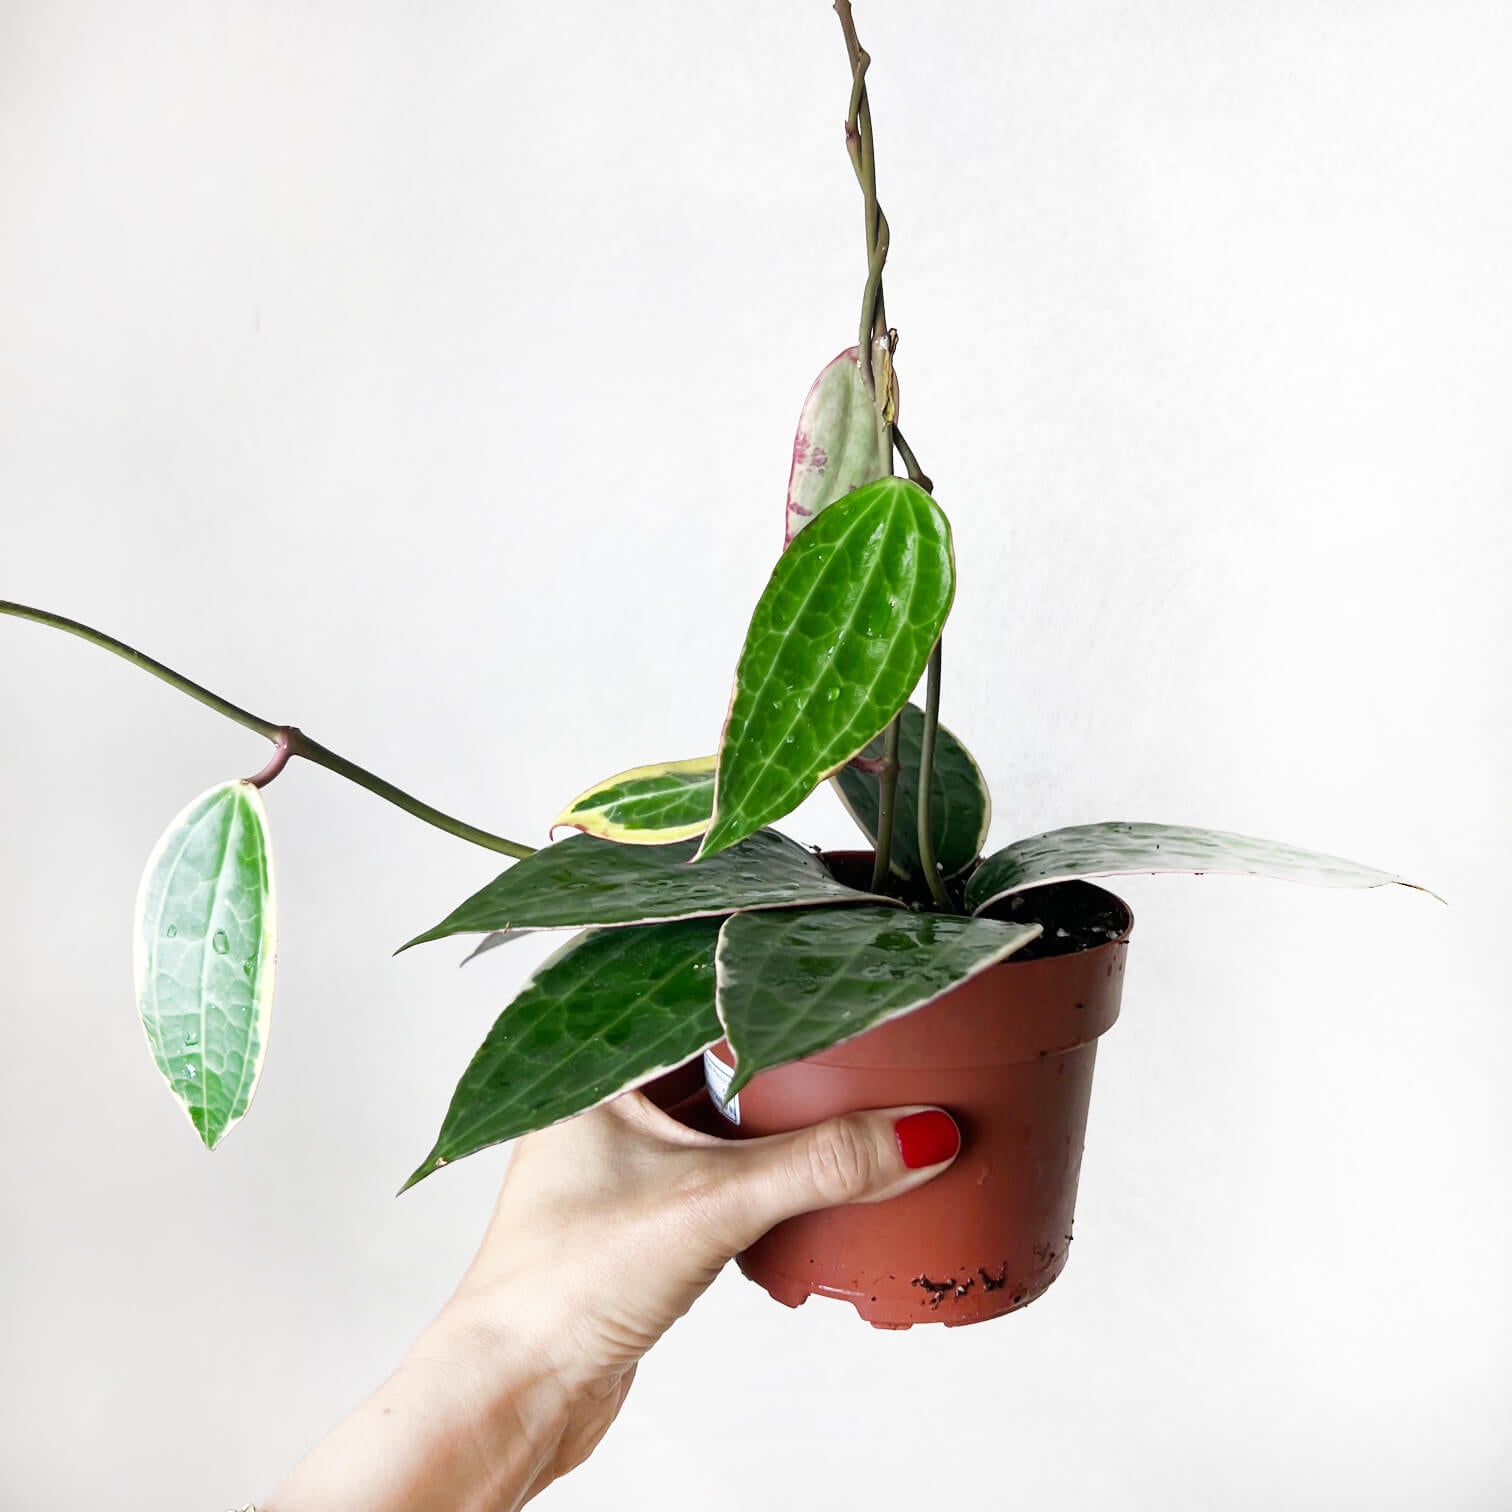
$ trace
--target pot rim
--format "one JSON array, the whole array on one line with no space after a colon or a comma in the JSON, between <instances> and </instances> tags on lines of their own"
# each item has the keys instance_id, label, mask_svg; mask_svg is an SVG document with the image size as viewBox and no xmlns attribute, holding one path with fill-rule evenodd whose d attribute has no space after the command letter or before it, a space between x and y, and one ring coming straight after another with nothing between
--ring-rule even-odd
<instances>
[{"instance_id":1,"label":"pot rim","mask_svg":"<svg viewBox=\"0 0 1512 1512\"><path fill-rule=\"evenodd\" d=\"M1045 881L1023 889L990 905L987 911L979 914L950 914L943 917L986 918L1006 922L994 910L998 904L1006 904L1011 897L1017 897L1055 887L1079 886L1089 888L1118 905L1125 921L1119 933L1099 943L1076 950L1021 960L1014 954L997 963L994 969L1013 966L1029 967L1070 955L1089 955L1113 946L1128 945L1136 918L1131 907L1122 896L1088 878L1079 877ZM858 865L869 865L876 857L873 849L852 849L821 850L821 859L828 865L835 860Z\"/></svg>"}]
</instances>

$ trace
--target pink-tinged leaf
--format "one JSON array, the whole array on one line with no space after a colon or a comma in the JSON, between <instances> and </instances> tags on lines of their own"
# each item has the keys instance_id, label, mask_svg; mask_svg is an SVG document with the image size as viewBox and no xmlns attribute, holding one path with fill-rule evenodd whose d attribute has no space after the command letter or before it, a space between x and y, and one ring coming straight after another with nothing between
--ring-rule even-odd
<instances>
[{"instance_id":1,"label":"pink-tinged leaf","mask_svg":"<svg viewBox=\"0 0 1512 1512\"><path fill-rule=\"evenodd\" d=\"M868 390L859 362L859 349L853 346L842 352L822 370L807 395L798 421L787 498L785 545L819 512L851 491L890 473L890 440L887 427Z\"/></svg>"}]
</instances>

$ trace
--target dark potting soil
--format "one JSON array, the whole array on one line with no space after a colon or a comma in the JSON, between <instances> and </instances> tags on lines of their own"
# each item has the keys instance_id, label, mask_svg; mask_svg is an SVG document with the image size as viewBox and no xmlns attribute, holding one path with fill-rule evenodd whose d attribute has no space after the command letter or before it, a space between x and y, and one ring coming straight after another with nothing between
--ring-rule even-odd
<instances>
[{"instance_id":1,"label":"dark potting soil","mask_svg":"<svg viewBox=\"0 0 1512 1512\"><path fill-rule=\"evenodd\" d=\"M1044 933L1014 953L1011 960L1018 962L1068 954L1106 944L1120 936L1132 921L1128 910L1113 894L1083 881L1068 881L1031 888L1002 900L986 911L986 916L1014 923L1041 923Z\"/></svg>"},{"instance_id":2,"label":"dark potting soil","mask_svg":"<svg viewBox=\"0 0 1512 1512\"><path fill-rule=\"evenodd\" d=\"M1043 934L1013 954L1012 961L1024 961L1068 954L1106 944L1123 933L1133 921L1130 912L1112 893L1085 881L1071 880L1035 887L1002 900L986 911L986 916L1010 922L1043 924ZM872 859L869 852L831 852L824 855L826 864L837 880L861 890L869 890ZM897 895L914 907L931 911L933 903L923 882L904 886ZM965 874L950 885L958 906L966 878Z\"/></svg>"}]
</instances>

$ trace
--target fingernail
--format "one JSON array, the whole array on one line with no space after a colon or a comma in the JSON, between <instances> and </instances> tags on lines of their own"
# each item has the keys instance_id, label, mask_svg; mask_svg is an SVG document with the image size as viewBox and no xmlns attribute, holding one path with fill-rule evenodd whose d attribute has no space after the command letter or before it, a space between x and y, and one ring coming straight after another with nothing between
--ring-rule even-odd
<instances>
[{"instance_id":1,"label":"fingernail","mask_svg":"<svg viewBox=\"0 0 1512 1512\"><path fill-rule=\"evenodd\" d=\"M895 1135L904 1164L911 1169L919 1169L951 1160L959 1151L961 1140L959 1131L953 1119L944 1111L931 1109L905 1116L895 1123Z\"/></svg>"}]
</instances>

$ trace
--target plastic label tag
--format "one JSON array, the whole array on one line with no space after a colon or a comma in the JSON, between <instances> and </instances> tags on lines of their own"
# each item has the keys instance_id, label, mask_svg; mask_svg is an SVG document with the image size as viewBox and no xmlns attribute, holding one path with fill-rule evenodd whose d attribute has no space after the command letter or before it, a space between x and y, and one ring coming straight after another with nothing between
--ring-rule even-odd
<instances>
[{"instance_id":1,"label":"plastic label tag","mask_svg":"<svg viewBox=\"0 0 1512 1512\"><path fill-rule=\"evenodd\" d=\"M738 1095L726 1103L722 1100L733 1078L734 1069L719 1058L713 1049L704 1051L703 1062L706 1085L713 1105L727 1120L738 1126L741 1122Z\"/></svg>"}]
</instances>

